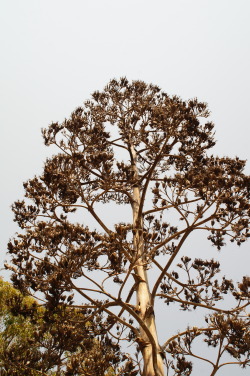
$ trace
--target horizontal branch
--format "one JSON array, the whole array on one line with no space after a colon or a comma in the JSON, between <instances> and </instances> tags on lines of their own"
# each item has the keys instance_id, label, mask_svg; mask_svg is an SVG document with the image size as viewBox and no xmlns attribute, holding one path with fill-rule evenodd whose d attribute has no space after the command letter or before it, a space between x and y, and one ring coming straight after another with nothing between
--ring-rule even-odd
<instances>
[{"instance_id":1,"label":"horizontal branch","mask_svg":"<svg viewBox=\"0 0 250 376\"><path fill-rule=\"evenodd\" d=\"M222 363L222 364L218 366L218 369L222 367L222 366L235 364L237 365L241 365L245 364L250 363L250 359L246 359L245 361L228 362Z\"/></svg>"},{"instance_id":2,"label":"horizontal branch","mask_svg":"<svg viewBox=\"0 0 250 376\"><path fill-rule=\"evenodd\" d=\"M182 304L195 306L198 307L204 308L215 311L220 313L224 313L229 314L233 312L234 311L229 310L225 310L214 307L200 303L197 303L183 300L179 298L176 298L165 294L159 293L161 294L156 294L156 296L162 297L167 299L175 301Z\"/></svg>"},{"instance_id":3,"label":"horizontal branch","mask_svg":"<svg viewBox=\"0 0 250 376\"><path fill-rule=\"evenodd\" d=\"M173 336L166 341L161 347L164 351L165 349L169 343L176 339L185 335L193 332L194 333L204 332L218 330L216 327L202 328L193 327L185 331L179 333Z\"/></svg>"},{"instance_id":4,"label":"horizontal branch","mask_svg":"<svg viewBox=\"0 0 250 376\"><path fill-rule=\"evenodd\" d=\"M143 216L156 212L169 209L177 206L172 204L171 205L167 205L159 208L152 209L142 213ZM197 198L199 199L188 200L190 201L182 202L178 203L178 207L180 205L183 205L195 202L201 200L201 198Z\"/></svg>"}]
</instances>

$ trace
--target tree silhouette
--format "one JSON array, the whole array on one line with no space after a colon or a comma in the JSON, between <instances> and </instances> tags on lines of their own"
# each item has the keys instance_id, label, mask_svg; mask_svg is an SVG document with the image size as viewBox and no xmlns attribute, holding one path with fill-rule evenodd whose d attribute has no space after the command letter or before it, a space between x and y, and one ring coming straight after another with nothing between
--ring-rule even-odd
<instances>
[{"instance_id":1,"label":"tree silhouette","mask_svg":"<svg viewBox=\"0 0 250 376\"><path fill-rule=\"evenodd\" d=\"M60 152L45 162L43 174L24 184L26 200L16 202L13 206L15 220L24 231L9 243L8 248L12 256L13 283L19 288L29 293L42 292L45 305L52 310L59 306L77 307L87 313L85 320L92 321L96 315L102 314L102 333L119 343L124 339L137 347L133 355L128 355L128 375L163 376L165 367L175 375L190 375L192 371L191 357L203 359L212 366L212 376L225 364L234 363L245 366L249 363L250 347L249 319L247 311L250 301L250 278L245 276L239 285L218 275L220 264L214 260L208 260L203 251L199 259L184 255L187 240L196 230L206 231L212 244L220 250L229 240L239 245L249 237L249 214L250 178L243 173L245 162L239 159L219 158L206 153L214 145L213 124L205 119L210 115L206 104L194 99L185 102L176 96L171 97L155 86L139 81L128 82L126 78L111 81L102 92L94 92L91 99L78 108L62 124L52 123L43 133L45 145L56 145ZM165 304L165 309L170 310L173 303L178 304L181 310L198 309L205 311L205 325L175 333L163 343L159 343L156 325L157 303L160 298ZM210 360L195 354L192 345L199 338L218 350L215 359ZM120 212L120 222L114 223L113 216ZM223 304L222 300L226 293L232 297ZM233 359L223 361L225 352ZM123 221L130 214L131 221ZM124 367L120 374L127 374ZM110 220L104 220L108 213Z\"/></svg>"}]
</instances>

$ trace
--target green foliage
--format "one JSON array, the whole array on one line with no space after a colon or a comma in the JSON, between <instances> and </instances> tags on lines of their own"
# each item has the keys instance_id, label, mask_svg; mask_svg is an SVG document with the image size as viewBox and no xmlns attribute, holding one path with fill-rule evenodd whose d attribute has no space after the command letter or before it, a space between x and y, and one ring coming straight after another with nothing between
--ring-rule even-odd
<instances>
[{"instance_id":1,"label":"green foliage","mask_svg":"<svg viewBox=\"0 0 250 376\"><path fill-rule=\"evenodd\" d=\"M85 315L76 310L59 309L52 313L38 305L37 301L31 297L22 295L19 291L13 288L11 284L0 279L0 318L1 322L0 343L0 376L35 376L44 375L51 376L58 375L73 376L83 375L110 376L114 375L114 369L111 364L115 367L120 361L120 351L119 346L114 347L111 341L107 342L107 338L99 341L93 334L94 328L93 323L89 322L86 323ZM70 320L79 322L79 325L69 325ZM105 345L105 354L103 350Z\"/></svg>"},{"instance_id":2,"label":"green foliage","mask_svg":"<svg viewBox=\"0 0 250 376\"><path fill-rule=\"evenodd\" d=\"M41 311L35 300L30 297L25 297L8 283L0 279L0 308L1 322L0 345L0 372L1 376L29 375L34 376L42 375L38 371L41 367L38 366L41 359L40 344L33 343L36 329L36 325L25 315L19 314L16 311L17 307L22 312L31 312L31 311L37 315L37 323L40 319ZM34 369L34 363L38 363L37 364Z\"/></svg>"}]
</instances>

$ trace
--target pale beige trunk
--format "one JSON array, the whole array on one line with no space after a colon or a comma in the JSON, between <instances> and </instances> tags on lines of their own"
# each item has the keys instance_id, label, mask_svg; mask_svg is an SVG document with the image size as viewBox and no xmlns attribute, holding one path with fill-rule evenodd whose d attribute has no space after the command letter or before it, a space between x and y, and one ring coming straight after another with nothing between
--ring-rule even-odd
<instances>
[{"instance_id":1,"label":"pale beige trunk","mask_svg":"<svg viewBox=\"0 0 250 376\"><path fill-rule=\"evenodd\" d=\"M138 341L142 354L144 363L143 376L164 376L164 370L163 361L158 340L156 327L155 323L154 308L151 301L151 296L147 276L147 269L145 263L144 243L143 236L143 220L141 216L139 219L140 193L140 188L136 185L133 189L133 215L134 237L134 249L137 260L135 270L137 283L137 305L139 314L147 329L146 331L140 326L140 333L141 337ZM132 148L133 160L132 166L134 171L134 177L138 178L138 173L136 165L136 155L134 150ZM151 338L149 338L149 332Z\"/></svg>"}]
</instances>

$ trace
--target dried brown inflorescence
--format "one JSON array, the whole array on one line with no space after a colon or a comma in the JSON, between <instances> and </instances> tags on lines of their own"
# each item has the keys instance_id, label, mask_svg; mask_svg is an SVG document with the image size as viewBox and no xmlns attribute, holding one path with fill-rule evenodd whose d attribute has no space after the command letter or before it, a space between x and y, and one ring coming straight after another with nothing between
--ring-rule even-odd
<instances>
[{"instance_id":1,"label":"dried brown inflorescence","mask_svg":"<svg viewBox=\"0 0 250 376\"><path fill-rule=\"evenodd\" d=\"M238 286L224 277L219 280L220 264L201 253L201 258L192 260L190 255L183 256L185 245L191 234L196 230L206 231L212 244L220 250L229 240L239 245L249 237L249 216L250 178L243 173L245 162L238 159L221 158L208 155L207 151L214 146L213 124L207 120L209 113L206 104L194 99L185 102L176 96L170 97L156 86L139 81L128 82L126 78L111 81L102 92L94 92L91 100L75 110L62 124L54 123L43 131L45 145L57 145L59 153L46 161L43 174L25 183L26 199L13 204L15 218L23 232L9 243L9 252L17 270L13 277L14 285L29 293L42 292L46 307L53 311L59 306L83 309L88 313L81 325L102 314L102 332L117 344L124 340L137 344L137 354L128 357L125 367L116 370L116 374L133 374L140 373L144 376L163 376L165 367L176 375L190 375L192 371L191 357L199 357L193 352L192 343L203 336L206 343L219 349L215 359L205 359L212 367L213 376L222 365L232 362L245 366L249 363L249 319L247 311L250 301L249 278L245 276ZM159 344L155 319L158 298L166 302L166 311L175 302L182 310L199 309L208 314L205 326L187 329ZM114 209L114 205L119 205L121 220L114 224L111 211L109 220L103 220L105 207ZM132 220L124 222L121 207L129 208ZM228 307L219 304L226 293L232 296ZM75 368L82 366L81 352L74 359ZM227 352L234 359L222 362L222 355ZM154 278L147 279L151 270Z\"/></svg>"}]
</instances>

